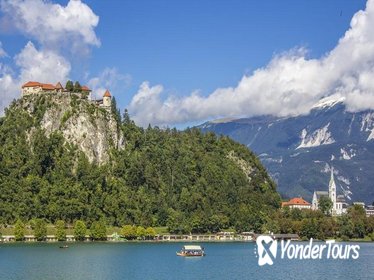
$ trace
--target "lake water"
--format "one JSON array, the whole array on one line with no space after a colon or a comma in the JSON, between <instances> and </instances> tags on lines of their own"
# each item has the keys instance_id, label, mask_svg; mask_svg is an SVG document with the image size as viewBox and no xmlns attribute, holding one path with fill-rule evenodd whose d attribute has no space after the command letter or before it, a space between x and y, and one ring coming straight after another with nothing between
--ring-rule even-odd
<instances>
[{"instance_id":1,"label":"lake water","mask_svg":"<svg viewBox=\"0 0 374 280\"><path fill-rule=\"evenodd\" d=\"M356 260L275 260L274 265L259 267L254 250L256 246L252 243L210 243L202 244L205 248L207 256L198 258L185 258L176 256L176 252L184 245L180 243L72 243L68 249L59 249L57 244L0 244L0 279L28 279L32 280L51 279L143 279L238 279L330 279L374 279L374 243L360 243L360 257Z\"/></svg>"}]
</instances>

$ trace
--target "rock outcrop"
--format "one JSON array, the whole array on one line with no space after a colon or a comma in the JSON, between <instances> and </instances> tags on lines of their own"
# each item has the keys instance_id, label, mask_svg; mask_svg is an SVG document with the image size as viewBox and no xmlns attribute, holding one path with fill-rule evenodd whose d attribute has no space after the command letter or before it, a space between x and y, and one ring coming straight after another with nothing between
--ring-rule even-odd
<instances>
[{"instance_id":1,"label":"rock outcrop","mask_svg":"<svg viewBox=\"0 0 374 280\"><path fill-rule=\"evenodd\" d=\"M99 108L94 102L73 93L65 93L61 94L48 94L29 96L24 97L16 102L15 106L19 107L26 111L36 119L38 125L45 130L47 137L53 132L60 131L66 142L75 146L86 155L90 162L94 162L100 164L108 162L111 148L120 149L124 147L124 140L123 136L120 132L118 121L110 108Z\"/></svg>"}]
</instances>

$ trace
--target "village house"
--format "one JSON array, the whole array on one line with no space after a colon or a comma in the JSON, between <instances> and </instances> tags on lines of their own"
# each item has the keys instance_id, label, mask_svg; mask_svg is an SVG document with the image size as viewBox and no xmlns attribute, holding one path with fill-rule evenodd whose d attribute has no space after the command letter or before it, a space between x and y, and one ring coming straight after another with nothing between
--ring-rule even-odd
<instances>
[{"instance_id":1,"label":"village house","mask_svg":"<svg viewBox=\"0 0 374 280\"><path fill-rule=\"evenodd\" d=\"M301 198L293 198L286 202L282 202L282 208L287 207L291 208L292 209L296 208L301 209L311 209L311 204L300 197Z\"/></svg>"}]
</instances>

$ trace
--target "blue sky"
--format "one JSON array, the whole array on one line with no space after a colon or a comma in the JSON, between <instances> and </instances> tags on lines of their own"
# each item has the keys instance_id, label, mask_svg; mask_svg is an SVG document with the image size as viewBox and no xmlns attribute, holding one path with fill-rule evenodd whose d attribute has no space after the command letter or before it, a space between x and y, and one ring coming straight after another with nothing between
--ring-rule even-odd
<instances>
[{"instance_id":1,"label":"blue sky","mask_svg":"<svg viewBox=\"0 0 374 280\"><path fill-rule=\"evenodd\" d=\"M117 67L123 72L130 73L134 80L135 89L143 80L148 80L152 83L162 83L166 87L185 94L197 88L208 93L218 87L235 85L243 74L267 64L275 53L282 52L298 46L306 46L311 51L310 55L317 57L332 49L349 26L350 19L355 12L365 7L365 1L352 0L348 1L297 1L240 1L86 1L100 17L100 23L96 31L102 42L102 47L94 50L91 67L97 71L109 65Z\"/></svg>"},{"instance_id":2,"label":"blue sky","mask_svg":"<svg viewBox=\"0 0 374 280\"><path fill-rule=\"evenodd\" d=\"M0 27L0 44L6 55L0 56L1 66L12 70L3 71L14 79L34 76L18 74L27 62L17 64L15 58L30 40L38 53L52 51L65 61L66 70L55 77L77 79L90 84L100 93L107 86L116 97L121 109L129 107L138 123L144 125L149 122L162 125L183 125L200 122L217 117L255 115L267 113L265 109L257 111L248 104L248 110L241 108L241 104L227 102L229 109L221 110L225 105L225 101L217 101L213 96L224 95L234 99L237 93L217 93L208 98L218 89L240 88L243 77L251 77L256 69L269 67L276 57L286 58L292 61L302 58L308 62L315 59L321 60L338 46L338 42L350 28L351 19L358 10L365 10L366 0L325 0L303 1L294 0L250 1L239 0L225 1L151 1L87 0L81 2L99 19L97 24L89 23L84 30L95 34L100 43L91 38L71 50L69 45L64 42L62 48L55 46L64 39L49 41L32 31L25 31L29 22L12 29L12 22L20 19L16 17L9 20L9 10L22 9L22 1L31 4L50 5L54 3L66 7L69 1L48 1L36 0L24 1L14 0L17 4L10 7L3 3L1 10L2 18L8 18ZM70 27L66 40L79 40L87 34ZM212 113L200 114L189 108L196 103L189 101L198 95L197 103L211 103L199 110ZM268 113L282 115L304 113L309 102L295 112L284 111L274 108ZM150 104L134 100L134 95L155 101ZM53 22L41 28L41 32L48 32ZM313 100L325 96L321 91L317 94L313 94ZM337 93L330 88L321 87L332 94ZM54 79L53 75L45 74L46 78ZM210 108L216 101L216 108ZM34 78L44 78L42 74ZM60 38L65 35L61 31ZM142 117L145 113L149 117ZM299 95L305 93L301 90Z\"/></svg>"}]
</instances>

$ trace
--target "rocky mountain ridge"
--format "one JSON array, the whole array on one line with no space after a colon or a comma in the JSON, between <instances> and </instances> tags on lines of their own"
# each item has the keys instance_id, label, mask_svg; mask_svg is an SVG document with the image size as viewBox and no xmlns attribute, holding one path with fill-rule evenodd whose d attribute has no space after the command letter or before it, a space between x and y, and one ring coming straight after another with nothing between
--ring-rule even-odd
<instances>
[{"instance_id":1,"label":"rocky mountain ridge","mask_svg":"<svg viewBox=\"0 0 374 280\"><path fill-rule=\"evenodd\" d=\"M344 194L349 201L364 201L371 204L374 200L374 175L372 167L374 163L374 112L370 110L359 112L350 112L346 110L343 100L332 100L322 100L315 106L308 115L285 118L279 118L271 116L262 116L258 117L207 122L198 127L204 131L212 131L219 134L227 135L245 145L257 154L274 179L278 184L279 191L285 196L302 196L310 200L314 190L327 190L329 178L329 172L333 165L338 185L338 194Z\"/></svg>"}]
</instances>

